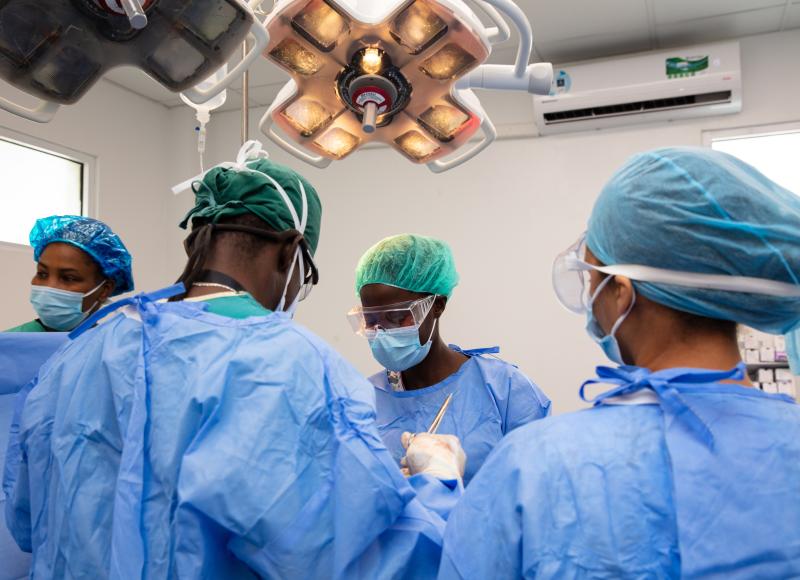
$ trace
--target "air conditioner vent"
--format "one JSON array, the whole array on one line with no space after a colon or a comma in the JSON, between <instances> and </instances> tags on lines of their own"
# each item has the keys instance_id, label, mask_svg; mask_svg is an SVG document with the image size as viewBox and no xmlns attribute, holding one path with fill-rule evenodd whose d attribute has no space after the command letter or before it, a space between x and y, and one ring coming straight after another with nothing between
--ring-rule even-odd
<instances>
[{"instance_id":1,"label":"air conditioner vent","mask_svg":"<svg viewBox=\"0 0 800 580\"><path fill-rule=\"evenodd\" d=\"M568 110L547 113L543 115L547 125L573 122L582 120L606 118L669 110L730 103L733 96L732 91L717 91L707 93L641 101L629 103Z\"/></svg>"}]
</instances>

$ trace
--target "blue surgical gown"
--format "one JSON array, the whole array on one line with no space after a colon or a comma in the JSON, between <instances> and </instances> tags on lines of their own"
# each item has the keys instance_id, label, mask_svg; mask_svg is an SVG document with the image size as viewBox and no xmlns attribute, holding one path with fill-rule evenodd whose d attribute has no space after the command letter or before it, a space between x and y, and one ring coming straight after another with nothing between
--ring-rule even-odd
<instances>
[{"instance_id":1,"label":"blue surgical gown","mask_svg":"<svg viewBox=\"0 0 800 580\"><path fill-rule=\"evenodd\" d=\"M23 409L20 437L23 459L9 500L14 503L8 526L21 546L33 549L32 578L377 578L431 578L437 574L445 515L461 489L421 475L405 480L380 440L374 421L374 398L370 384L327 345L282 314L236 320L205 312L202 304L156 303L141 297L117 316L77 338L45 365Z\"/></svg>"},{"instance_id":2,"label":"blue surgical gown","mask_svg":"<svg viewBox=\"0 0 800 580\"><path fill-rule=\"evenodd\" d=\"M800 407L786 397L766 394L756 389L721 383L699 384L676 369L653 374L660 395L650 404L604 404L582 412L555 417L518 429L498 446L448 519L440 579L530 578L545 579L586 578L618 579L651 578L753 579L800 577Z\"/></svg>"},{"instance_id":3,"label":"blue surgical gown","mask_svg":"<svg viewBox=\"0 0 800 580\"><path fill-rule=\"evenodd\" d=\"M7 465L5 471L14 472L19 463L19 448L17 443L18 415L14 413L19 409L28 385L33 380L43 363L68 339L65 333L42 333L20 334L0 333L0 465ZM30 556L20 550L6 528L4 514L6 506L6 495L2 492L0 499L0 580L15 580L28 577L30 565Z\"/></svg>"},{"instance_id":4,"label":"blue surgical gown","mask_svg":"<svg viewBox=\"0 0 800 580\"><path fill-rule=\"evenodd\" d=\"M456 346L450 347L470 356L458 371L436 385L421 389L405 391L394 391L389 382L388 373L383 371L370 378L375 388L378 424L381 436L397 463L406 454L400 440L403 432L426 432L449 394L455 394L440 426L438 434L452 434L459 438L467 456L464 484L468 483L480 468L492 450L506 434L520 426L548 416L551 401L515 366L493 357L476 354L482 351L463 351Z\"/></svg>"}]
</instances>

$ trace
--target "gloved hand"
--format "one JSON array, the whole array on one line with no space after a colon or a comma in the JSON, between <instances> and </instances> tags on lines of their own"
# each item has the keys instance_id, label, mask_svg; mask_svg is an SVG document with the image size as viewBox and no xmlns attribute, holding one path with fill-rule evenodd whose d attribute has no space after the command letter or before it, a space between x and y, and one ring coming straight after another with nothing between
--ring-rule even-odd
<instances>
[{"instance_id":1,"label":"gloved hand","mask_svg":"<svg viewBox=\"0 0 800 580\"><path fill-rule=\"evenodd\" d=\"M401 462L401 466L407 469L410 475L423 474L445 480L463 479L466 462L466 456L458 438L451 435L433 435L426 433L414 434L407 432L401 436L401 441L406 451L406 455Z\"/></svg>"}]
</instances>

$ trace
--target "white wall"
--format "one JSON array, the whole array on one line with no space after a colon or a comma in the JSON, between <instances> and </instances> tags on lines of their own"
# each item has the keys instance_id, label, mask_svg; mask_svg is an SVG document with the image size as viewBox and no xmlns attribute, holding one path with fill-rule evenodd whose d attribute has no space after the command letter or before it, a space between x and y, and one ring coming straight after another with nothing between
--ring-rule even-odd
<instances>
[{"instance_id":1,"label":"white wall","mask_svg":"<svg viewBox=\"0 0 800 580\"><path fill-rule=\"evenodd\" d=\"M318 258L323 281L299 311L298 319L326 339L366 373L377 369L364 341L351 333L344 314L355 302L352 271L363 250L383 237L400 232L415 232L442 237L453 246L462 281L441 324L444 337L465 347L501 345L503 357L520 365L553 399L556 413L580 408L576 387L603 361L599 349L585 336L583 320L564 311L555 301L550 280L551 260L582 233L597 192L612 173L630 155L652 147L702 144L702 131L800 120L800 31L743 39L744 111L741 115L661 125L554 137L503 140L468 165L440 177L412 165L390 150L369 149L324 171L309 168L267 144L274 158L303 172L319 190L324 206L322 238ZM60 113L55 125L43 128L16 121L13 127L100 157L103 202L100 216L117 228L136 255L140 289L153 288L174 281L185 259L180 243L184 235L176 226L192 202L189 193L177 198L167 193L167 187L199 172L192 115L184 110L167 111L102 83L81 104ZM237 113L222 113L211 119L207 165L234 158L239 146L240 121ZM527 96L483 94L488 110L500 126L533 120ZM7 285L10 299L0 302L0 324L17 322L26 303L27 286L23 283ZM8 280L26 280L30 273L29 257L0 252L2 263L13 263ZM130 173L124 165L128 151L148 169ZM137 109L141 115L115 115L119 98ZM264 110L252 111L251 137L258 138L257 122ZM90 123L87 116L94 111L100 118ZM0 126L15 122L2 115Z\"/></svg>"},{"instance_id":2,"label":"white wall","mask_svg":"<svg viewBox=\"0 0 800 580\"><path fill-rule=\"evenodd\" d=\"M134 256L134 269L137 287L141 289L159 286L174 267L162 259L161 251L166 241L168 228L164 208L168 195L167 168L170 162L165 133L171 114L167 108L106 82L100 81L78 105L62 108L53 122L43 125L27 122L5 112L0 112L0 137L9 129L54 144L64 146L96 158L97 177L95 181L100 202L91 215L108 223L122 238ZM29 282L34 272L31 248L0 244L0 264L5 280L0 309L0 330L36 318L28 302ZM15 192L0 187L0 197L3 201L3 211L13 211ZM4 84L0 89L4 95L18 95Z\"/></svg>"}]
</instances>

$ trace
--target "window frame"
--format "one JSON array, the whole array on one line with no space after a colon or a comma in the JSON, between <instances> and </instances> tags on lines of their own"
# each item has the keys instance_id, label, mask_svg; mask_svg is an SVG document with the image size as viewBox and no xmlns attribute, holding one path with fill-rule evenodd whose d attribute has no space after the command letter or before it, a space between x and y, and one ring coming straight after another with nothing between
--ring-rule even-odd
<instances>
[{"instance_id":1,"label":"window frame","mask_svg":"<svg viewBox=\"0 0 800 580\"><path fill-rule=\"evenodd\" d=\"M81 175L82 179L81 190L81 212L83 216L96 218L99 210L99 197L97 189L98 177L98 168L97 157L53 142L15 131L0 125L0 140L20 146L81 164L82 168ZM28 244L22 244L0 240L0 249L5 250L28 251L30 247Z\"/></svg>"},{"instance_id":2,"label":"window frame","mask_svg":"<svg viewBox=\"0 0 800 580\"><path fill-rule=\"evenodd\" d=\"M709 148L713 148L714 141L725 140L731 140L749 138L765 137L784 134L800 133L800 121L791 121L779 123L756 125L752 125L735 128L710 130L703 130L702 137L703 146Z\"/></svg>"}]
</instances>

